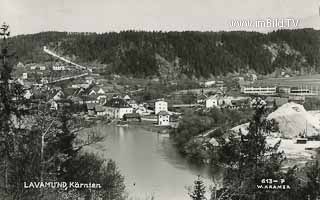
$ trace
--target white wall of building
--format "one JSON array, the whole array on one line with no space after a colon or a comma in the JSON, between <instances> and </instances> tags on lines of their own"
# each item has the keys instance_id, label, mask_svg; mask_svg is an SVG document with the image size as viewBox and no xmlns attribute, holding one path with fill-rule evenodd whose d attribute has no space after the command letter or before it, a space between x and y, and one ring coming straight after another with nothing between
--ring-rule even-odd
<instances>
[{"instance_id":1,"label":"white wall of building","mask_svg":"<svg viewBox=\"0 0 320 200\"><path fill-rule=\"evenodd\" d=\"M27 79L28 77L28 73L23 73L22 76L23 79Z\"/></svg>"},{"instance_id":2,"label":"white wall of building","mask_svg":"<svg viewBox=\"0 0 320 200\"><path fill-rule=\"evenodd\" d=\"M170 115L159 115L158 118L158 125L163 126L169 126L170 124Z\"/></svg>"},{"instance_id":3,"label":"white wall of building","mask_svg":"<svg viewBox=\"0 0 320 200\"><path fill-rule=\"evenodd\" d=\"M61 71L65 70L65 66L53 66L53 70L57 71Z\"/></svg>"},{"instance_id":4,"label":"white wall of building","mask_svg":"<svg viewBox=\"0 0 320 200\"><path fill-rule=\"evenodd\" d=\"M164 101L156 101L155 104L155 112L156 116L160 111L168 111L168 103Z\"/></svg>"},{"instance_id":5,"label":"white wall of building","mask_svg":"<svg viewBox=\"0 0 320 200\"><path fill-rule=\"evenodd\" d=\"M276 94L276 87L243 87L241 90L242 93L246 94L250 94L265 95L271 95Z\"/></svg>"},{"instance_id":6,"label":"white wall of building","mask_svg":"<svg viewBox=\"0 0 320 200\"><path fill-rule=\"evenodd\" d=\"M133 113L133 108L119 108L119 110L117 114L119 115L115 116L120 119L122 119L124 114L129 114Z\"/></svg>"},{"instance_id":7,"label":"white wall of building","mask_svg":"<svg viewBox=\"0 0 320 200\"><path fill-rule=\"evenodd\" d=\"M206 108L209 108L218 107L218 99L216 98L208 98L207 100L206 98L205 104Z\"/></svg>"},{"instance_id":8,"label":"white wall of building","mask_svg":"<svg viewBox=\"0 0 320 200\"><path fill-rule=\"evenodd\" d=\"M106 114L112 118L118 119L122 119L124 115L125 114L129 114L133 113L133 108L118 108L110 107L106 107Z\"/></svg>"}]
</instances>

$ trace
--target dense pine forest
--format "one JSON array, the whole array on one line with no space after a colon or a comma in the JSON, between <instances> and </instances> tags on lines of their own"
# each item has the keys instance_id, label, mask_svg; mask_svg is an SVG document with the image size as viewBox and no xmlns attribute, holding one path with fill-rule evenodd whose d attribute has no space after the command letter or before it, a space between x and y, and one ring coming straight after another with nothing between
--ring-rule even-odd
<instances>
[{"instance_id":1,"label":"dense pine forest","mask_svg":"<svg viewBox=\"0 0 320 200\"><path fill-rule=\"evenodd\" d=\"M81 63L87 63L92 66L97 65L101 66L105 72L136 76L141 77L160 75L164 71L182 73L186 75L207 78L212 75L226 75L227 73L242 72L253 70L260 74L269 74L278 69L290 69L294 71L320 72L320 32L312 29L303 29L299 30L281 30L266 34L254 32L158 32L126 31L118 33L113 32L100 34L94 33L45 32L29 35L21 35L11 38L10 43L16 51L19 61L25 64L34 62L38 63L47 61L51 59L42 52L43 46L48 46L59 53Z\"/></svg>"}]
</instances>

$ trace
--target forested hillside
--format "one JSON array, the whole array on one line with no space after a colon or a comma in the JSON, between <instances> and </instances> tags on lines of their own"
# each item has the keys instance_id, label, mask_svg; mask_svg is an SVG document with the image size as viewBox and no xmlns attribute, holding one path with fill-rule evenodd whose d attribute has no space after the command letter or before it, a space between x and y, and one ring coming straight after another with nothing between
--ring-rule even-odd
<instances>
[{"instance_id":1,"label":"forested hillside","mask_svg":"<svg viewBox=\"0 0 320 200\"><path fill-rule=\"evenodd\" d=\"M129 31L117 33L107 33L101 34L87 33L46 32L30 35L22 35L11 38L11 44L16 49L19 60L24 63L41 62L51 59L42 52L42 47L46 45L64 55L79 62L92 63L100 63L110 72L129 75L142 76L160 75L167 71L171 74L183 73L189 76L206 77L213 75L224 75L228 73L246 71L250 68L260 74L270 74L276 69L288 68L294 71L304 70L320 72L320 31L309 29L303 30L283 30L266 34L251 32L151 32Z\"/></svg>"}]
</instances>

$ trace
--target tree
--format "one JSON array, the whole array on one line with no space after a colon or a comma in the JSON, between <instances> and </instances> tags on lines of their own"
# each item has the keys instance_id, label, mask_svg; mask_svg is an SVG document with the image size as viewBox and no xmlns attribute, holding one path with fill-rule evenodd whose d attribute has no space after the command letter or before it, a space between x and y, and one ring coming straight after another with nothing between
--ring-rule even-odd
<instances>
[{"instance_id":1,"label":"tree","mask_svg":"<svg viewBox=\"0 0 320 200\"><path fill-rule=\"evenodd\" d=\"M22 114L21 109L21 101L23 94L21 85L13 81L11 76L12 68L12 62L8 59L14 55L9 52L7 40L10 34L8 25L3 24L0 29L0 36L4 39L1 43L1 51L0 60L2 61L0 65L0 128L0 160L3 171L1 179L3 180L3 184L0 185L2 190L4 187L4 192L7 193L11 191L11 187L9 183L10 175L10 163L16 155L15 147L17 143L17 133L19 129L18 123Z\"/></svg>"},{"instance_id":2,"label":"tree","mask_svg":"<svg viewBox=\"0 0 320 200\"><path fill-rule=\"evenodd\" d=\"M102 167L101 172L101 181L103 190L102 193L101 191L103 200L122 200L126 197L124 195L125 187L124 182L124 178L120 173L114 161L110 160L107 163L107 165Z\"/></svg>"},{"instance_id":3,"label":"tree","mask_svg":"<svg viewBox=\"0 0 320 200\"><path fill-rule=\"evenodd\" d=\"M226 167L224 180L225 184L225 187L235 199L257 199L261 200L274 198L274 193L266 190L258 190L256 185L260 183L263 178L278 179L285 177L287 177L288 184L295 185L296 179L292 170L290 170L286 173L281 171L281 165L284 160L284 156L283 153L278 151L280 144L280 142L273 146L267 145L266 137L271 128L272 123L266 119L266 115L267 115L264 101L258 100L255 106L255 113L251 121L248 129L248 133L242 133L240 132L238 137L231 136L228 141L220 148L219 152L221 161ZM284 195L278 195L279 199Z\"/></svg>"},{"instance_id":4,"label":"tree","mask_svg":"<svg viewBox=\"0 0 320 200\"><path fill-rule=\"evenodd\" d=\"M306 193L309 195L310 199L311 200L316 200L319 198L320 194L320 165L318 160L317 160L309 166L307 166L306 173L307 178L308 178L306 187L305 188Z\"/></svg>"},{"instance_id":5,"label":"tree","mask_svg":"<svg viewBox=\"0 0 320 200\"><path fill-rule=\"evenodd\" d=\"M206 191L206 188L203 182L200 177L199 175L198 178L198 179L194 181L193 191L188 195L194 200L204 200L206 199L205 195Z\"/></svg>"},{"instance_id":6,"label":"tree","mask_svg":"<svg viewBox=\"0 0 320 200\"><path fill-rule=\"evenodd\" d=\"M96 191L87 190L87 189L78 190L77 192L88 199L100 197L104 200L124 200L126 196L125 197L125 192L124 177L120 173L116 166L115 162L111 160L105 161L94 154L88 153L82 153L73 158L70 163L70 177L69 177L71 181L76 180L79 182L89 182L101 184L102 188Z\"/></svg>"}]
</instances>

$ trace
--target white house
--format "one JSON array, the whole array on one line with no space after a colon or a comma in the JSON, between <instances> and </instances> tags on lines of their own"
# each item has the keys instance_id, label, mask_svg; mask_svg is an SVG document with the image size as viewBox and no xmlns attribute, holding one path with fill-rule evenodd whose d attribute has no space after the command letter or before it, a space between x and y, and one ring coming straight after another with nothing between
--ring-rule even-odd
<instances>
[{"instance_id":1,"label":"white house","mask_svg":"<svg viewBox=\"0 0 320 200\"><path fill-rule=\"evenodd\" d=\"M58 103L56 101L52 100L50 105L50 109L53 110L58 110Z\"/></svg>"},{"instance_id":2,"label":"white house","mask_svg":"<svg viewBox=\"0 0 320 200\"><path fill-rule=\"evenodd\" d=\"M216 84L216 81L212 80L213 81L207 81L201 82L201 85L205 87L210 87Z\"/></svg>"},{"instance_id":3,"label":"white house","mask_svg":"<svg viewBox=\"0 0 320 200\"><path fill-rule=\"evenodd\" d=\"M24 94L24 98L26 99L30 99L32 96L32 94L30 90L26 90Z\"/></svg>"},{"instance_id":4,"label":"white house","mask_svg":"<svg viewBox=\"0 0 320 200\"><path fill-rule=\"evenodd\" d=\"M252 81L256 81L258 78L256 74L251 74L251 79Z\"/></svg>"},{"instance_id":5,"label":"white house","mask_svg":"<svg viewBox=\"0 0 320 200\"><path fill-rule=\"evenodd\" d=\"M138 109L139 106L135 100L131 99L132 100L128 100L127 103L134 109Z\"/></svg>"},{"instance_id":6,"label":"white house","mask_svg":"<svg viewBox=\"0 0 320 200\"><path fill-rule=\"evenodd\" d=\"M159 100L155 102L155 112L156 116L159 112L163 111L167 112L168 110L168 103L166 101L162 100Z\"/></svg>"},{"instance_id":7,"label":"white house","mask_svg":"<svg viewBox=\"0 0 320 200\"><path fill-rule=\"evenodd\" d=\"M22 75L22 79L27 79L28 77L28 73L23 73Z\"/></svg>"},{"instance_id":8,"label":"white house","mask_svg":"<svg viewBox=\"0 0 320 200\"><path fill-rule=\"evenodd\" d=\"M150 114L146 108L142 105L139 105L138 108L135 109L135 113L137 113L141 116L147 115L151 115Z\"/></svg>"},{"instance_id":9,"label":"white house","mask_svg":"<svg viewBox=\"0 0 320 200\"><path fill-rule=\"evenodd\" d=\"M131 99L129 95L125 95L123 99L127 101L129 101Z\"/></svg>"},{"instance_id":10,"label":"white house","mask_svg":"<svg viewBox=\"0 0 320 200\"><path fill-rule=\"evenodd\" d=\"M17 68L24 68L25 67L23 63L21 62L20 61L17 65Z\"/></svg>"},{"instance_id":11,"label":"white house","mask_svg":"<svg viewBox=\"0 0 320 200\"><path fill-rule=\"evenodd\" d=\"M109 100L108 100L104 106L105 106L106 110L106 114L110 117L116 119L122 119L124 114L129 114L133 113L133 108L124 100L120 98L113 98Z\"/></svg>"},{"instance_id":12,"label":"white house","mask_svg":"<svg viewBox=\"0 0 320 200\"><path fill-rule=\"evenodd\" d=\"M100 105L102 105L106 103L107 101L107 96L105 95L99 95L98 97L97 95L97 100Z\"/></svg>"},{"instance_id":13,"label":"white house","mask_svg":"<svg viewBox=\"0 0 320 200\"><path fill-rule=\"evenodd\" d=\"M46 67L45 66L41 66L38 68L42 71L46 70Z\"/></svg>"},{"instance_id":14,"label":"white house","mask_svg":"<svg viewBox=\"0 0 320 200\"><path fill-rule=\"evenodd\" d=\"M55 71L64 71L65 70L65 66L61 65L56 65L55 67L54 65L52 69Z\"/></svg>"},{"instance_id":15,"label":"white house","mask_svg":"<svg viewBox=\"0 0 320 200\"><path fill-rule=\"evenodd\" d=\"M206 108L210 108L217 107L219 106L218 101L219 100L218 95L216 95L208 97L205 101L205 104Z\"/></svg>"},{"instance_id":16,"label":"white house","mask_svg":"<svg viewBox=\"0 0 320 200\"><path fill-rule=\"evenodd\" d=\"M53 97L52 99L55 101L61 100L61 99L64 95L65 94L61 91L58 91Z\"/></svg>"},{"instance_id":17,"label":"white house","mask_svg":"<svg viewBox=\"0 0 320 200\"><path fill-rule=\"evenodd\" d=\"M107 96L105 95L105 91L103 89L96 86L94 87L90 90L89 91L88 95L96 98L97 101L101 103L99 104L105 104L106 102Z\"/></svg>"},{"instance_id":18,"label":"white house","mask_svg":"<svg viewBox=\"0 0 320 200\"><path fill-rule=\"evenodd\" d=\"M105 94L105 92L102 88L98 88L100 89L96 92L99 94Z\"/></svg>"},{"instance_id":19,"label":"white house","mask_svg":"<svg viewBox=\"0 0 320 200\"><path fill-rule=\"evenodd\" d=\"M99 86L94 86L94 87L90 89L88 95L104 95L105 93L105 91L101 88L97 87Z\"/></svg>"},{"instance_id":20,"label":"white house","mask_svg":"<svg viewBox=\"0 0 320 200\"><path fill-rule=\"evenodd\" d=\"M34 65L35 66L31 66L30 69L30 70L34 70L38 67Z\"/></svg>"},{"instance_id":21,"label":"white house","mask_svg":"<svg viewBox=\"0 0 320 200\"><path fill-rule=\"evenodd\" d=\"M159 126L169 126L170 124L170 114L168 112L164 111L160 111L158 114L158 119L157 121Z\"/></svg>"}]
</instances>

